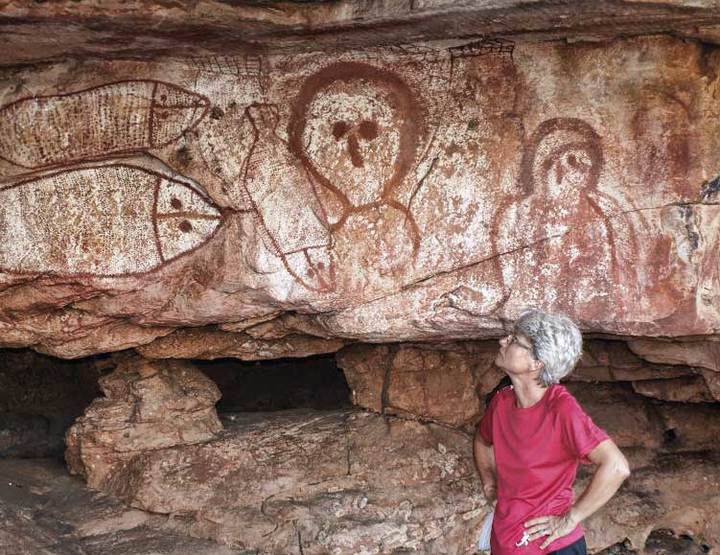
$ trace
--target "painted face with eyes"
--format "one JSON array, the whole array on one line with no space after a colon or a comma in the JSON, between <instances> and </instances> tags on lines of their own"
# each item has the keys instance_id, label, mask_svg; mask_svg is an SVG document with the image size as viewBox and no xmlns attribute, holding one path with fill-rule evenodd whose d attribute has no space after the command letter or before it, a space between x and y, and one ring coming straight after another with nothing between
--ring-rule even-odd
<instances>
[{"instance_id":1,"label":"painted face with eyes","mask_svg":"<svg viewBox=\"0 0 720 555\"><path fill-rule=\"evenodd\" d=\"M536 188L544 190L550 197L558 197L573 191L578 191L596 186L602 164L602 156L598 139L593 130L574 121L555 124L557 128L544 129L537 143L532 170L532 177Z\"/></svg>"},{"instance_id":2,"label":"painted face with eyes","mask_svg":"<svg viewBox=\"0 0 720 555\"><path fill-rule=\"evenodd\" d=\"M373 83L361 80L354 82L337 81L318 94L309 106L303 141L306 146L306 155L317 171L342 192L353 206L360 206L379 200L385 186L393 176L400 147L399 116L388 101L387 92Z\"/></svg>"}]
</instances>

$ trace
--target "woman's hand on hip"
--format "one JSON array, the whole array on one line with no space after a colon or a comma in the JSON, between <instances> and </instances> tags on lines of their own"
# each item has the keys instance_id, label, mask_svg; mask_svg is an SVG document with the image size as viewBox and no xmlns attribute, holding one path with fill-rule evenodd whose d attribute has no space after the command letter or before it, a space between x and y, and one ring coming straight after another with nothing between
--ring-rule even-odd
<instances>
[{"instance_id":1,"label":"woman's hand on hip","mask_svg":"<svg viewBox=\"0 0 720 555\"><path fill-rule=\"evenodd\" d=\"M548 536L544 543L540 546L543 550L552 542L573 532L579 523L569 511L566 514L558 516L543 516L532 519L525 523L526 532L529 536L529 541L533 541L542 536Z\"/></svg>"}]
</instances>

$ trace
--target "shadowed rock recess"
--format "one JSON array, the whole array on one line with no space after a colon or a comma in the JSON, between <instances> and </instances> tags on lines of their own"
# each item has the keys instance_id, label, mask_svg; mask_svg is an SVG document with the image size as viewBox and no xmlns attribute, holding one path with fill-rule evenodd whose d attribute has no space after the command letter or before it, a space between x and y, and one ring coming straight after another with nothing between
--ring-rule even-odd
<instances>
[{"instance_id":1,"label":"shadowed rock recess","mask_svg":"<svg viewBox=\"0 0 720 555\"><path fill-rule=\"evenodd\" d=\"M312 1L84 2L0 2L3 54L0 58L0 456L0 554L262 553L271 554L471 553L488 507L473 465L470 443L488 394L503 376L493 363L498 339L528 305L568 314L585 333L584 356L566 385L627 454L634 472L611 503L585 523L591 553L717 553L720 548L720 79L720 2L712 0L554 2L514 0ZM592 469L581 466L576 493L587 485Z\"/></svg>"}]
</instances>

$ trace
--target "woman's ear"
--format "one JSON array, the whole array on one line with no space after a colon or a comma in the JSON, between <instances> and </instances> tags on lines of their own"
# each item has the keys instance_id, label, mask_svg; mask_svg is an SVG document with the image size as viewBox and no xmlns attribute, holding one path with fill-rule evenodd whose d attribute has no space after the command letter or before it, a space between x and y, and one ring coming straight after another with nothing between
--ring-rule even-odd
<instances>
[{"instance_id":1,"label":"woman's ear","mask_svg":"<svg viewBox=\"0 0 720 555\"><path fill-rule=\"evenodd\" d=\"M533 366L533 370L536 371L541 372L544 368L545 366L543 362L535 359L534 358L532 362Z\"/></svg>"}]
</instances>

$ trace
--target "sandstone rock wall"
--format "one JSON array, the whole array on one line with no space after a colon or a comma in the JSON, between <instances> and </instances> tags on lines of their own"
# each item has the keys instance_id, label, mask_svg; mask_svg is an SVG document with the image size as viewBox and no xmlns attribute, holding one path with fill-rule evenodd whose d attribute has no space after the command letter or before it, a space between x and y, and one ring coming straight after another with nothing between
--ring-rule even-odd
<instances>
[{"instance_id":1,"label":"sandstone rock wall","mask_svg":"<svg viewBox=\"0 0 720 555\"><path fill-rule=\"evenodd\" d=\"M372 48L329 55L317 53L69 62L1 70L0 88L0 344L74 357L144 344L148 356L273 358L336 351L347 340L377 341L463 339L496 336L525 304L567 312L588 331L637 336L717 337L720 301L718 173L720 169L717 94L720 54L712 48L663 36L591 44L519 43L499 39Z\"/></svg>"},{"instance_id":2,"label":"sandstone rock wall","mask_svg":"<svg viewBox=\"0 0 720 555\"><path fill-rule=\"evenodd\" d=\"M441 344L352 345L338 352L336 358L346 377L352 391L351 400L355 405L380 413L436 422L471 431L484 412L486 395L496 387L505 374L494 365L498 347L497 342L457 342ZM661 400L688 403L712 403L720 398L715 396L714 374L699 367L652 363L634 354L623 341L586 340L582 359L567 379L570 388L584 382L600 388L604 384L622 383L641 395ZM623 421L614 426L615 440L626 447L643 441L632 435L648 427L647 421L639 425ZM618 401L617 412L629 411L629 407ZM605 419L612 422L616 417L606 413ZM597 398L589 397L590 402L597 403ZM658 446L659 436L651 445ZM685 408L690 414L693 409Z\"/></svg>"}]
</instances>

